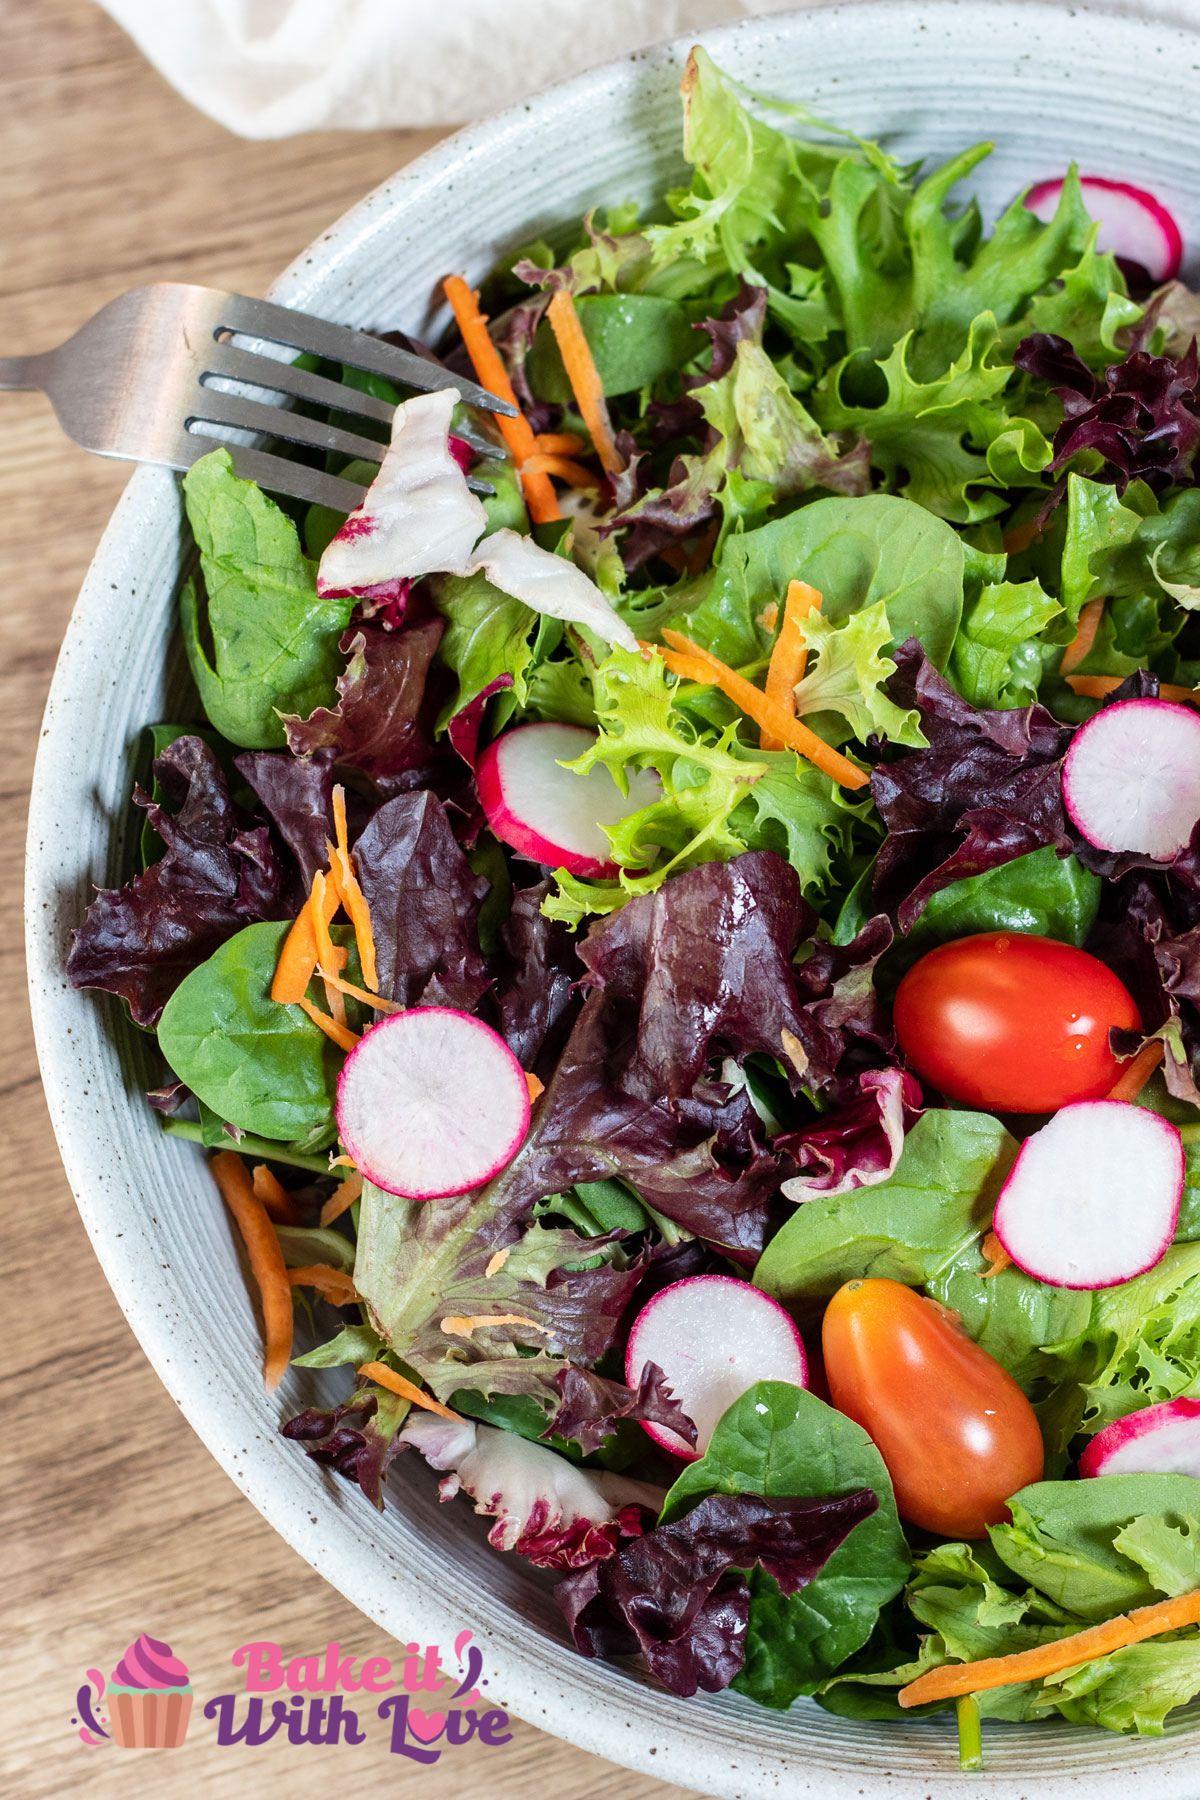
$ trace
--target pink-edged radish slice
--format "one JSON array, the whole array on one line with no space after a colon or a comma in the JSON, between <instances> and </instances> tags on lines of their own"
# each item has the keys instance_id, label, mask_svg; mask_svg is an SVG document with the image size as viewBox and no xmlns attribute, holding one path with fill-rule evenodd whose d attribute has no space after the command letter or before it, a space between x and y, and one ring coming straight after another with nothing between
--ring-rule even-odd
<instances>
[{"instance_id":1,"label":"pink-edged radish slice","mask_svg":"<svg viewBox=\"0 0 1200 1800\"><path fill-rule=\"evenodd\" d=\"M1177 224L1170 212L1148 191L1128 183L1097 176L1082 175L1079 186L1089 215L1100 224L1098 249L1141 265L1157 284L1175 277L1183 259L1183 240ZM1024 204L1040 219L1048 223L1056 211L1064 184L1063 178L1041 182L1029 190Z\"/></svg>"},{"instance_id":2,"label":"pink-edged radish slice","mask_svg":"<svg viewBox=\"0 0 1200 1800\"><path fill-rule=\"evenodd\" d=\"M1122 700L1104 707L1077 729L1064 760L1062 782L1065 809L1082 835L1097 848L1111 852L1133 852L1166 862L1185 848L1200 817L1200 713L1191 707L1151 698Z\"/></svg>"},{"instance_id":3,"label":"pink-edged radish slice","mask_svg":"<svg viewBox=\"0 0 1200 1800\"><path fill-rule=\"evenodd\" d=\"M992 1228L1003 1249L1022 1271L1050 1285L1081 1289L1116 1286L1153 1267L1162 1259L1174 1236L1184 1183L1185 1156L1178 1128L1153 1112L1123 1101L1091 1100L1066 1105L1023 1144L997 1202Z\"/></svg>"},{"instance_id":4,"label":"pink-edged radish slice","mask_svg":"<svg viewBox=\"0 0 1200 1800\"><path fill-rule=\"evenodd\" d=\"M523 856L581 877L613 876L618 872L604 829L661 798L661 785L654 771L629 771L629 795L622 794L608 768L598 764L583 776L561 766L579 757L597 741L594 732L562 723L537 723L517 727L499 736L480 756L476 770L477 789L488 823L495 836Z\"/></svg>"},{"instance_id":5,"label":"pink-edged radish slice","mask_svg":"<svg viewBox=\"0 0 1200 1800\"><path fill-rule=\"evenodd\" d=\"M531 1108L526 1074L504 1041L488 1025L458 1010L419 1006L388 1017L368 1030L346 1059L337 1085L336 1116L341 1140L366 1179L378 1187L413 1201L459 1194L483 1184L511 1161L528 1131Z\"/></svg>"},{"instance_id":6,"label":"pink-edged radish slice","mask_svg":"<svg viewBox=\"0 0 1200 1800\"><path fill-rule=\"evenodd\" d=\"M1136 1473L1182 1474L1200 1479L1200 1399L1181 1398L1157 1404L1110 1423L1091 1440L1080 1459L1079 1472L1084 1477Z\"/></svg>"},{"instance_id":7,"label":"pink-edged radish slice","mask_svg":"<svg viewBox=\"0 0 1200 1800\"><path fill-rule=\"evenodd\" d=\"M698 1428L695 1448L669 1428L642 1420L643 1429L662 1448L689 1461L702 1455L722 1414L758 1380L777 1380L801 1387L807 1386L807 1362L801 1335L790 1316L779 1303L745 1281L722 1275L703 1275L676 1281L652 1297L633 1322L626 1351L626 1382L636 1390L647 1363L658 1364L675 1399Z\"/></svg>"}]
</instances>

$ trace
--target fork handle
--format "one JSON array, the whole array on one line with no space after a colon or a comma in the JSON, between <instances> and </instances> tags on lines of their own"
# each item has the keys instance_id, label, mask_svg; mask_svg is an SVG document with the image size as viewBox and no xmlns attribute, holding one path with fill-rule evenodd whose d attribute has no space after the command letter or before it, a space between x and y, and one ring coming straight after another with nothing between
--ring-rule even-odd
<instances>
[{"instance_id":1,"label":"fork handle","mask_svg":"<svg viewBox=\"0 0 1200 1800\"><path fill-rule=\"evenodd\" d=\"M39 390L43 385L38 368L41 358L36 356L0 358L0 390Z\"/></svg>"}]
</instances>

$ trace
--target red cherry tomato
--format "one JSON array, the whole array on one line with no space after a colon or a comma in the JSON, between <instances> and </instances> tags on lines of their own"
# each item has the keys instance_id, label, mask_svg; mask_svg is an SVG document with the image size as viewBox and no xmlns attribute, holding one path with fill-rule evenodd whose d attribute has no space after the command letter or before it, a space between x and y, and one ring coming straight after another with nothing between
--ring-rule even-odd
<instances>
[{"instance_id":1,"label":"red cherry tomato","mask_svg":"<svg viewBox=\"0 0 1200 1800\"><path fill-rule=\"evenodd\" d=\"M899 1513L909 1523L950 1538L983 1538L987 1526L1007 1518L1006 1499L1044 1474L1044 1451L1040 1429L1029 1401L1007 1371L963 1333L953 1314L896 1281L872 1278L847 1282L830 1300L823 1322L823 1356L834 1406L868 1431L891 1474Z\"/></svg>"},{"instance_id":2,"label":"red cherry tomato","mask_svg":"<svg viewBox=\"0 0 1200 1800\"><path fill-rule=\"evenodd\" d=\"M1133 997L1110 969L1091 954L1052 939L995 931L946 943L923 956L902 979L894 1003L894 1023L903 1052L916 1072L950 1099L1005 1113L1048 1113L1072 1102L1103 1097L1114 1086L1122 1066L1109 1047L1110 1028L1139 1029L1140 1019Z\"/></svg>"}]
</instances>

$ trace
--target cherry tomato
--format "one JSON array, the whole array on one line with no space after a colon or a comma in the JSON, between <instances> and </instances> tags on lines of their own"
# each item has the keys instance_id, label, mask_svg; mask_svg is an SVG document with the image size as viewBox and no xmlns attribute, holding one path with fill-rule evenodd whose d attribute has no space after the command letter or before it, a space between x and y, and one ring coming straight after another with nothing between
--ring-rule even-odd
<instances>
[{"instance_id":1,"label":"cherry tomato","mask_svg":"<svg viewBox=\"0 0 1200 1800\"><path fill-rule=\"evenodd\" d=\"M921 958L902 979L894 1003L894 1023L905 1056L917 1073L949 1098L1002 1113L1051 1112L1071 1102L1104 1097L1117 1081L1122 1066L1109 1047L1110 1028L1139 1029L1140 1019L1133 997L1110 969L1091 954L1052 939L997 931L942 944Z\"/></svg>"},{"instance_id":2,"label":"cherry tomato","mask_svg":"<svg viewBox=\"0 0 1200 1800\"><path fill-rule=\"evenodd\" d=\"M1033 1407L1008 1373L962 1331L952 1313L896 1281L872 1278L847 1282L830 1300L823 1322L824 1362L834 1406L862 1426L874 1441L892 1477L899 1512L907 1522L949 1538L983 1538L987 1526L1007 1518L1006 1499L1026 1485L1041 1479L1044 1467L1043 1441Z\"/></svg>"}]
</instances>

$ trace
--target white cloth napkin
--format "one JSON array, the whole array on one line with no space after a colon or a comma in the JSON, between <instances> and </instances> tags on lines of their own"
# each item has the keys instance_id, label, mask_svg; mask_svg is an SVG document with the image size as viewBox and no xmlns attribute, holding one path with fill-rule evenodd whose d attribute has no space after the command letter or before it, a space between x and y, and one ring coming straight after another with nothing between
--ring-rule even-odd
<instances>
[{"instance_id":1,"label":"white cloth napkin","mask_svg":"<svg viewBox=\"0 0 1200 1800\"><path fill-rule=\"evenodd\" d=\"M497 110L548 84L620 54L681 34L747 16L785 10L796 0L100 0L148 58L191 103L243 137L271 138L319 128L411 127L460 122Z\"/></svg>"}]
</instances>

